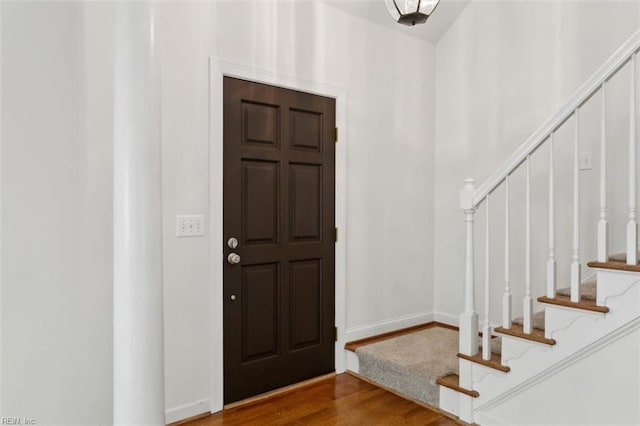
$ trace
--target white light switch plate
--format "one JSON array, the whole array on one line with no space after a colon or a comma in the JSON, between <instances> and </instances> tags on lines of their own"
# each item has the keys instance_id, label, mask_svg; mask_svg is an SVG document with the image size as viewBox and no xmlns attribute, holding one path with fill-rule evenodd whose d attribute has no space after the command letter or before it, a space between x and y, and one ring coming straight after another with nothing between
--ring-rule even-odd
<instances>
[{"instance_id":1,"label":"white light switch plate","mask_svg":"<svg viewBox=\"0 0 640 426\"><path fill-rule=\"evenodd\" d=\"M579 155L579 170L591 170L592 168L592 153L590 152L584 152Z\"/></svg>"},{"instance_id":2,"label":"white light switch plate","mask_svg":"<svg viewBox=\"0 0 640 426\"><path fill-rule=\"evenodd\" d=\"M176 237L187 237L204 236L204 215L178 215L176 222Z\"/></svg>"}]
</instances>

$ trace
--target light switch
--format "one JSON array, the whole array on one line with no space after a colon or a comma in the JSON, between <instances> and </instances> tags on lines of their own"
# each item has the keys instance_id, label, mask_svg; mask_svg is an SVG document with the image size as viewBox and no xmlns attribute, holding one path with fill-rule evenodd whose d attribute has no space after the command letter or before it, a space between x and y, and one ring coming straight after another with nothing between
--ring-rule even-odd
<instances>
[{"instance_id":1,"label":"light switch","mask_svg":"<svg viewBox=\"0 0 640 426\"><path fill-rule=\"evenodd\" d=\"M204 236L204 215L178 215L176 222L176 237L187 237Z\"/></svg>"},{"instance_id":2,"label":"light switch","mask_svg":"<svg viewBox=\"0 0 640 426\"><path fill-rule=\"evenodd\" d=\"M591 170L592 168L592 153L590 152L584 152L579 155L579 170Z\"/></svg>"}]
</instances>

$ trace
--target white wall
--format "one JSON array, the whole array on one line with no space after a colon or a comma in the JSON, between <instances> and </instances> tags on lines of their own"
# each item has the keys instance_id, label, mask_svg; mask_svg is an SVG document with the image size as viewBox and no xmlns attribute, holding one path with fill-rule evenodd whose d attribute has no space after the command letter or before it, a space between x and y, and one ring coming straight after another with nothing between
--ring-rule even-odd
<instances>
[{"instance_id":1,"label":"white wall","mask_svg":"<svg viewBox=\"0 0 640 426\"><path fill-rule=\"evenodd\" d=\"M158 2L156 34L162 62L162 116L166 383L167 407L171 416L180 417L207 410L213 386L219 386L221 378L209 376L212 363L210 262L208 238L175 239L175 214L208 213L208 56L265 71L343 88L347 94L347 129L341 129L341 143L347 146L348 227L340 232L347 245L347 328L351 330L408 317L426 319L433 308L431 283L433 224L433 101L434 47L418 39L399 34L318 2ZM109 424L112 411L112 172L113 3L8 3L2 3L2 178L3 188L2 225L2 326L2 415L32 417L40 424Z\"/></svg>"},{"instance_id":2,"label":"white wall","mask_svg":"<svg viewBox=\"0 0 640 426\"><path fill-rule=\"evenodd\" d=\"M402 35L317 2L278 2L219 1L211 3L163 3L159 5L157 41L162 46L163 148L164 257L167 407L171 416L196 411L209 396L211 386L219 386L220 376L212 384L208 372L212 362L211 333L211 278L208 263L221 261L209 258L207 238L175 239L175 214L208 213L208 101L207 58L211 57L264 71L343 88L347 94L346 114L348 128L340 131L340 143L347 145L347 228L339 231L347 246L346 309L348 331L414 314L424 321L433 307L431 286L433 223L433 89L434 51L432 46L415 38Z\"/></svg>"},{"instance_id":3,"label":"white wall","mask_svg":"<svg viewBox=\"0 0 640 426\"><path fill-rule=\"evenodd\" d=\"M112 15L105 5L84 6L78 3L51 3L3 2L1 27L2 53L2 295L2 415L30 418L41 424L110 424L112 416L112 196L111 192L112 170L111 75L112 65L111 40Z\"/></svg>"},{"instance_id":4,"label":"white wall","mask_svg":"<svg viewBox=\"0 0 640 426\"><path fill-rule=\"evenodd\" d=\"M475 419L485 425L640 425L640 365L637 361L640 357L640 330L636 329L580 359L553 375L517 393L499 405L483 411ZM528 413L523 417L522 412Z\"/></svg>"},{"instance_id":5,"label":"white wall","mask_svg":"<svg viewBox=\"0 0 640 426\"><path fill-rule=\"evenodd\" d=\"M456 315L462 310L464 224L462 213L459 209L459 193L464 179L472 176L480 184L593 73L640 25L640 3L628 1L583 1L579 2L497 1L474 0L436 45L436 109L435 189L434 298L436 311ZM584 183L582 205L596 200L598 170L599 98L583 112L581 124L582 150L593 152L594 170L580 173ZM535 212L533 235L535 246L546 247L546 229L548 150L544 148L533 156L533 203ZM570 254L570 210L559 208L556 218L559 284L566 287ZM514 303L518 311L521 305L524 253L522 220L515 219L511 243L514 250L511 281L515 288ZM499 296L503 280L503 220L494 220L492 225L495 232L491 242L495 250L492 269L495 296ZM628 104L628 72L621 70L621 81L613 84L608 105L611 111L626 109ZM595 258L595 217L583 218L581 247L584 261ZM558 163L570 161L573 126L570 122L558 135L557 150ZM534 252L533 265L534 296L542 295L544 287L544 265L546 250ZM570 206L571 175L557 168L557 204L562 207ZM523 217L523 177L520 171L512 181L512 218ZM624 143L628 130L628 118L610 114L610 140ZM493 211L504 208L504 194L502 188L494 195ZM625 156L613 157L609 160L610 170L621 169ZM484 229L484 212L478 212L478 228ZM477 247L484 247L484 232L479 230ZM494 322L500 318L497 308L493 316ZM622 212L612 211L615 217L621 216ZM625 193L610 187L612 193Z\"/></svg>"}]
</instances>

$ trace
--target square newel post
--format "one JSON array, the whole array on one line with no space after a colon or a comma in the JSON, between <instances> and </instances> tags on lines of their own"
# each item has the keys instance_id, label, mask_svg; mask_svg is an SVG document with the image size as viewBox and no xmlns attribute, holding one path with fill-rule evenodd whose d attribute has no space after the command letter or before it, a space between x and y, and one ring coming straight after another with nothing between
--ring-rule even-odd
<instances>
[{"instance_id":1,"label":"square newel post","mask_svg":"<svg viewBox=\"0 0 640 426\"><path fill-rule=\"evenodd\" d=\"M474 223L475 207L473 201L473 196L475 189L474 179L467 179L460 196L461 206L465 216L466 230L465 267L464 296L464 311L460 314L459 335L459 351L464 354L472 356L478 354L478 316L475 309L474 257Z\"/></svg>"},{"instance_id":2,"label":"square newel post","mask_svg":"<svg viewBox=\"0 0 640 426\"><path fill-rule=\"evenodd\" d=\"M475 308L474 258L474 225L475 207L473 199L475 185L473 179L466 179L460 196L461 206L465 216L466 231L465 260L464 303L464 309L460 316L459 325L459 352L463 354L473 356L479 352L478 333L479 329L478 318ZM471 362L460 358L459 363L459 385L464 388L473 389ZM473 424L473 402L471 397L461 393L459 403L459 416L461 420Z\"/></svg>"}]
</instances>

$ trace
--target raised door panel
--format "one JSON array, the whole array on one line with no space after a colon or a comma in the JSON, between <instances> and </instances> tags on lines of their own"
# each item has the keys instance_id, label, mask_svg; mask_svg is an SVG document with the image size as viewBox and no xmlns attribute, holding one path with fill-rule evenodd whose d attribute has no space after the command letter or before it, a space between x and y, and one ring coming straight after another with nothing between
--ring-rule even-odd
<instances>
[{"instance_id":1,"label":"raised door panel","mask_svg":"<svg viewBox=\"0 0 640 426\"><path fill-rule=\"evenodd\" d=\"M271 264L259 265L243 267L242 274L242 291L241 295L242 309L242 362L249 362L270 357L277 356L279 352L279 309L280 281L279 266L276 262Z\"/></svg>"},{"instance_id":2,"label":"raised door panel","mask_svg":"<svg viewBox=\"0 0 640 426\"><path fill-rule=\"evenodd\" d=\"M316 345L321 344L322 316L322 259L311 259L309 260L294 261L290 263L290 305L291 309L290 316L290 349L294 351Z\"/></svg>"},{"instance_id":3,"label":"raised door panel","mask_svg":"<svg viewBox=\"0 0 640 426\"><path fill-rule=\"evenodd\" d=\"M243 143L247 145L257 145L263 147L277 148L279 145L279 139L280 111L278 106L251 102L243 101L242 106Z\"/></svg>"},{"instance_id":4,"label":"raised door panel","mask_svg":"<svg viewBox=\"0 0 640 426\"><path fill-rule=\"evenodd\" d=\"M315 112L291 109L289 117L290 123L290 148L294 150L298 150L318 152L322 152L322 140L323 118L322 114Z\"/></svg>"},{"instance_id":5,"label":"raised door panel","mask_svg":"<svg viewBox=\"0 0 640 426\"><path fill-rule=\"evenodd\" d=\"M260 161L242 161L242 181L241 186L243 207L242 212L243 233L242 240L244 245L271 243L278 243L279 197L279 166L278 162Z\"/></svg>"},{"instance_id":6,"label":"raised door panel","mask_svg":"<svg viewBox=\"0 0 640 426\"><path fill-rule=\"evenodd\" d=\"M289 215L290 221L290 238L292 242L313 241L320 241L322 233L322 167L318 165L300 164L291 164L289 169L290 175Z\"/></svg>"}]
</instances>

